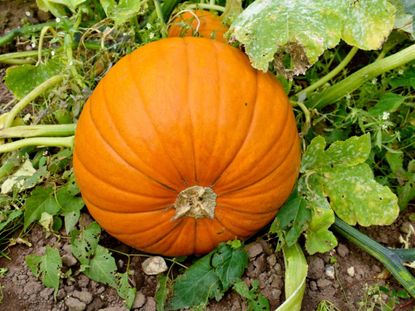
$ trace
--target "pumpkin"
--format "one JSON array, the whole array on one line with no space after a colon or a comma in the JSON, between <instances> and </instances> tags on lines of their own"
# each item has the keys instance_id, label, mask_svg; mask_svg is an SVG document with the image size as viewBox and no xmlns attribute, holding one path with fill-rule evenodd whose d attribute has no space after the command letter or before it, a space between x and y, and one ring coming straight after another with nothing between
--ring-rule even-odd
<instances>
[{"instance_id":1,"label":"pumpkin","mask_svg":"<svg viewBox=\"0 0 415 311\"><path fill-rule=\"evenodd\" d=\"M196 36L214 39L222 42L226 43L226 39L224 37L225 32L229 29L223 24L220 18L216 15L207 11L203 10L196 10L194 11L185 11L173 19L168 30L168 37L177 37Z\"/></svg>"},{"instance_id":2,"label":"pumpkin","mask_svg":"<svg viewBox=\"0 0 415 311\"><path fill-rule=\"evenodd\" d=\"M299 140L293 111L281 86L272 75L254 70L245 54L233 47L211 39L186 37L163 39L143 46L121 59L99 83L84 106L77 125L74 148L74 172L84 200L92 216L110 234L126 244L145 252L174 256L207 253L222 241L249 237L271 221L292 190L299 171L300 155Z\"/></svg>"}]
</instances>

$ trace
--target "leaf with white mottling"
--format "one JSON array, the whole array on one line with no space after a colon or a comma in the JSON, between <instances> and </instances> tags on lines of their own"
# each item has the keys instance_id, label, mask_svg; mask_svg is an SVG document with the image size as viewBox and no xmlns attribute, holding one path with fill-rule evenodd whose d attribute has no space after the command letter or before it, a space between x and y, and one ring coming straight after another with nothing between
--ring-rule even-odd
<instances>
[{"instance_id":1,"label":"leaf with white mottling","mask_svg":"<svg viewBox=\"0 0 415 311\"><path fill-rule=\"evenodd\" d=\"M352 167L345 167L335 168L328 170L324 173L324 189L325 193L330 199L330 204L332 208L340 218L349 224L354 225L357 223L364 226L377 225L390 225L397 217L399 213L398 201L396 195L387 187L381 185L374 180L373 174L369 166L365 163Z\"/></svg>"},{"instance_id":2,"label":"leaf with white mottling","mask_svg":"<svg viewBox=\"0 0 415 311\"><path fill-rule=\"evenodd\" d=\"M240 42L244 47L254 67L263 71L267 71L270 62L275 61L277 71L287 77L304 73L308 67L315 63L324 51L334 47L343 39L348 43L361 49L370 50L379 49L394 27L395 13L395 7L386 0L362 0L358 1L344 0L334 0L330 1L322 0L257 0L247 7L233 23L229 31L230 37ZM291 59L286 65L284 54L289 54Z\"/></svg>"}]
</instances>

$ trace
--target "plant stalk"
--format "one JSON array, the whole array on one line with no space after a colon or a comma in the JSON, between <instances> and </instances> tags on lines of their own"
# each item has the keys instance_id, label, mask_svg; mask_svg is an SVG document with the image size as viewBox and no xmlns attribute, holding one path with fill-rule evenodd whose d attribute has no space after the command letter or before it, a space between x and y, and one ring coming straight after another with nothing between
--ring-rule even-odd
<instances>
[{"instance_id":1,"label":"plant stalk","mask_svg":"<svg viewBox=\"0 0 415 311\"><path fill-rule=\"evenodd\" d=\"M335 231L360 248L375 258L383 264L395 278L407 291L411 296L415 298L415 278L406 268L402 263L402 258L393 250L386 248L362 233L336 217L335 222L332 227Z\"/></svg>"},{"instance_id":2,"label":"plant stalk","mask_svg":"<svg viewBox=\"0 0 415 311\"><path fill-rule=\"evenodd\" d=\"M306 99L306 95L310 93L323 85L329 81L342 71L350 62L358 51L358 47L353 47L342 61L331 71L323 77L303 90L302 90L295 95L298 98L302 97Z\"/></svg>"},{"instance_id":3,"label":"plant stalk","mask_svg":"<svg viewBox=\"0 0 415 311\"><path fill-rule=\"evenodd\" d=\"M196 4L191 4L187 6L186 7L186 8L191 9L202 9L213 10L221 12L223 12L225 11L225 7L219 5L211 4L198 3Z\"/></svg>"},{"instance_id":4,"label":"plant stalk","mask_svg":"<svg viewBox=\"0 0 415 311\"><path fill-rule=\"evenodd\" d=\"M163 38L166 38L167 36L167 27L163 14L160 4L159 0L153 0L155 6L155 10L159 21L161 25L161 33Z\"/></svg>"},{"instance_id":5,"label":"plant stalk","mask_svg":"<svg viewBox=\"0 0 415 311\"><path fill-rule=\"evenodd\" d=\"M26 35L40 31L45 27L49 26L51 27L55 27L59 25L59 23L55 21L50 21L52 22L40 23L42 24L28 25L14 29L2 36L0 36L0 47L5 45L9 43L16 37L20 35Z\"/></svg>"},{"instance_id":6,"label":"plant stalk","mask_svg":"<svg viewBox=\"0 0 415 311\"><path fill-rule=\"evenodd\" d=\"M39 137L44 137L48 136L53 137L58 137L74 135L76 124L55 124L51 125L39 125L19 126L11 127L0 130L0 138L16 138Z\"/></svg>"},{"instance_id":7,"label":"plant stalk","mask_svg":"<svg viewBox=\"0 0 415 311\"><path fill-rule=\"evenodd\" d=\"M15 118L19 112L23 110L26 106L49 88L61 82L65 77L65 75L57 75L50 78L39 85L23 98L13 107L7 115L4 126L5 129L11 126Z\"/></svg>"},{"instance_id":8,"label":"plant stalk","mask_svg":"<svg viewBox=\"0 0 415 311\"><path fill-rule=\"evenodd\" d=\"M45 147L62 147L73 148L74 136L70 136L68 137L39 137L27 138L19 140L13 142L0 145L0 153L12 152L22 148L30 146Z\"/></svg>"},{"instance_id":9,"label":"plant stalk","mask_svg":"<svg viewBox=\"0 0 415 311\"><path fill-rule=\"evenodd\" d=\"M354 73L341 81L321 92L319 96L314 100L307 101L307 106L313 108L321 109L333 103L360 87L365 82L376 77L377 76L388 71L399 67L411 61L415 60L415 44L414 44L392 55L370 64Z\"/></svg>"}]
</instances>

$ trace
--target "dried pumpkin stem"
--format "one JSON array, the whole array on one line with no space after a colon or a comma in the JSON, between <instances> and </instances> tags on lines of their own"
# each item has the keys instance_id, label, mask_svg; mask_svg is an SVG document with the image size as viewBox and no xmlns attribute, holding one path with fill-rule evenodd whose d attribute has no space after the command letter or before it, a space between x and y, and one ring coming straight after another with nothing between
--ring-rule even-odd
<instances>
[{"instance_id":1,"label":"dried pumpkin stem","mask_svg":"<svg viewBox=\"0 0 415 311\"><path fill-rule=\"evenodd\" d=\"M216 205L216 199L217 195L212 189L208 187L196 186L192 186L180 192L177 197L174 207L176 209L176 213L173 219L177 219L185 217L192 217L196 219L204 218L208 218L213 219Z\"/></svg>"}]
</instances>

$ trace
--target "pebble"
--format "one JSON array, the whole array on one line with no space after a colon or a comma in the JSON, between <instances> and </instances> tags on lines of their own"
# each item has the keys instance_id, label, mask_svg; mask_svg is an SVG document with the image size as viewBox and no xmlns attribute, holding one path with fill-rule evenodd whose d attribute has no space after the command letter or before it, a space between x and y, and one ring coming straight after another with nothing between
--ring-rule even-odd
<instances>
[{"instance_id":1,"label":"pebble","mask_svg":"<svg viewBox=\"0 0 415 311\"><path fill-rule=\"evenodd\" d=\"M349 250L345 245L340 243L337 248L337 252L341 257L345 257L349 254Z\"/></svg>"},{"instance_id":2,"label":"pebble","mask_svg":"<svg viewBox=\"0 0 415 311\"><path fill-rule=\"evenodd\" d=\"M163 257L159 256L152 256L154 257L147 258L142 264L142 268L144 273L148 275L156 275L165 272L168 268L166 263Z\"/></svg>"},{"instance_id":3,"label":"pebble","mask_svg":"<svg viewBox=\"0 0 415 311\"><path fill-rule=\"evenodd\" d=\"M247 249L248 255L250 259L254 258L263 252L263 247L261 243L257 242L250 244Z\"/></svg>"},{"instance_id":4,"label":"pebble","mask_svg":"<svg viewBox=\"0 0 415 311\"><path fill-rule=\"evenodd\" d=\"M91 293L86 291L81 291L75 290L71 295L74 297L87 304L91 303L93 299L93 297Z\"/></svg>"},{"instance_id":5,"label":"pebble","mask_svg":"<svg viewBox=\"0 0 415 311\"><path fill-rule=\"evenodd\" d=\"M146 302L146 298L142 292L138 291L136 294L134 302L132 307L133 309L137 308L141 308L145 303Z\"/></svg>"},{"instance_id":6,"label":"pebble","mask_svg":"<svg viewBox=\"0 0 415 311\"><path fill-rule=\"evenodd\" d=\"M65 305L68 307L68 311L82 311L86 309L86 305L85 303L80 301L77 299L72 297L68 297L65 301Z\"/></svg>"},{"instance_id":7,"label":"pebble","mask_svg":"<svg viewBox=\"0 0 415 311\"><path fill-rule=\"evenodd\" d=\"M354 277L355 273L355 268L352 266L347 269L347 273L350 277Z\"/></svg>"},{"instance_id":8,"label":"pebble","mask_svg":"<svg viewBox=\"0 0 415 311\"><path fill-rule=\"evenodd\" d=\"M330 281L326 279L319 279L317 282L317 284L318 288L323 289L331 285L331 281Z\"/></svg>"},{"instance_id":9,"label":"pebble","mask_svg":"<svg viewBox=\"0 0 415 311\"><path fill-rule=\"evenodd\" d=\"M39 296L45 300L46 300L51 297L52 293L53 295L54 289L52 288L45 288L40 292Z\"/></svg>"},{"instance_id":10,"label":"pebble","mask_svg":"<svg viewBox=\"0 0 415 311\"><path fill-rule=\"evenodd\" d=\"M98 297L95 297L91 303L88 306L86 310L89 311L95 311L103 307L104 306L104 302Z\"/></svg>"},{"instance_id":11,"label":"pebble","mask_svg":"<svg viewBox=\"0 0 415 311\"><path fill-rule=\"evenodd\" d=\"M321 279L324 275L324 260L319 257L311 257L311 259L309 263L309 269L308 276L313 279Z\"/></svg>"},{"instance_id":12,"label":"pebble","mask_svg":"<svg viewBox=\"0 0 415 311\"><path fill-rule=\"evenodd\" d=\"M65 266L70 267L74 266L77 262L76 258L72 255L70 254L66 254L62 256L62 262Z\"/></svg>"},{"instance_id":13,"label":"pebble","mask_svg":"<svg viewBox=\"0 0 415 311\"><path fill-rule=\"evenodd\" d=\"M374 264L372 267L372 269L375 273L379 273L383 271L382 270L378 265Z\"/></svg>"},{"instance_id":14,"label":"pebble","mask_svg":"<svg viewBox=\"0 0 415 311\"><path fill-rule=\"evenodd\" d=\"M316 291L318 289L317 284L315 281L310 281L310 288L312 291Z\"/></svg>"},{"instance_id":15,"label":"pebble","mask_svg":"<svg viewBox=\"0 0 415 311\"><path fill-rule=\"evenodd\" d=\"M267 260L268 264L270 268L273 268L277 262L277 260L275 254L273 254L269 256L268 255Z\"/></svg>"},{"instance_id":16,"label":"pebble","mask_svg":"<svg viewBox=\"0 0 415 311\"><path fill-rule=\"evenodd\" d=\"M142 310L145 311L156 311L156 303L154 298L152 297L147 297L147 301L144 306Z\"/></svg>"},{"instance_id":17,"label":"pebble","mask_svg":"<svg viewBox=\"0 0 415 311\"><path fill-rule=\"evenodd\" d=\"M325 274L329 279L334 280L335 278L335 271L334 266L330 265L327 265L325 269Z\"/></svg>"},{"instance_id":18,"label":"pebble","mask_svg":"<svg viewBox=\"0 0 415 311\"><path fill-rule=\"evenodd\" d=\"M86 288L88 285L90 281L89 278L82 274L80 276L79 274L78 281L78 285L82 288Z\"/></svg>"}]
</instances>

